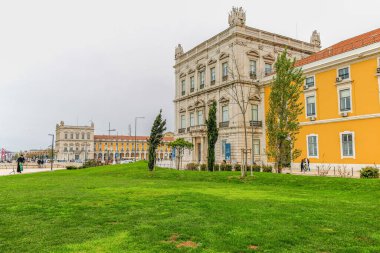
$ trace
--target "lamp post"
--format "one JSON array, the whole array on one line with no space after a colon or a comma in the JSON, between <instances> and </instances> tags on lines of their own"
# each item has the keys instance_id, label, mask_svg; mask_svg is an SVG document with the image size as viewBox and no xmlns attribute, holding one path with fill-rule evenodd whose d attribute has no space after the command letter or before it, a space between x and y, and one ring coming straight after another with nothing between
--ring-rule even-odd
<instances>
[{"instance_id":1,"label":"lamp post","mask_svg":"<svg viewBox=\"0 0 380 253\"><path fill-rule=\"evenodd\" d=\"M111 129L110 126L110 121L109 123L109 127L108 131L109 135L109 142L111 140L110 137L110 133L116 131L116 129ZM109 162L109 157L110 159L109 154L109 150L107 147L107 165Z\"/></svg>"},{"instance_id":2,"label":"lamp post","mask_svg":"<svg viewBox=\"0 0 380 253\"><path fill-rule=\"evenodd\" d=\"M54 152L54 134L49 134L47 135L52 136L52 140L51 151L51 171L53 170L53 166Z\"/></svg>"},{"instance_id":3,"label":"lamp post","mask_svg":"<svg viewBox=\"0 0 380 253\"><path fill-rule=\"evenodd\" d=\"M134 147L135 151L134 149L134 161L136 161L136 151L137 151L136 149L137 135L136 136L137 130L137 120L140 119L145 119L145 117L135 117L135 134Z\"/></svg>"}]
</instances>

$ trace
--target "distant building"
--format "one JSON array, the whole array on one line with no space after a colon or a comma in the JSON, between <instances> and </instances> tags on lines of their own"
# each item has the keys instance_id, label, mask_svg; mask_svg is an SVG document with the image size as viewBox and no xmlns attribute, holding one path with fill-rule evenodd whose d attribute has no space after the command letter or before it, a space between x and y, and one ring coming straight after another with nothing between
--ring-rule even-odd
<instances>
[{"instance_id":1,"label":"distant building","mask_svg":"<svg viewBox=\"0 0 380 253\"><path fill-rule=\"evenodd\" d=\"M90 159L94 159L94 122L89 126L79 126L65 125L62 120L59 124L56 125L56 140L55 149L57 154L56 157L57 160L68 161L79 160L84 161Z\"/></svg>"},{"instance_id":2,"label":"distant building","mask_svg":"<svg viewBox=\"0 0 380 253\"><path fill-rule=\"evenodd\" d=\"M245 94L250 93L247 97L249 104L247 115L248 146L249 162L254 161L260 163L267 161L265 153L266 147L264 114L265 110L264 95L264 88L260 84L264 78L272 74L277 56L287 48L289 55L299 60L319 51L321 44L319 35L316 31L312 34L310 43L269 32L246 26L246 13L240 8L233 8L228 18L229 28L201 43L187 52L179 44L175 50L175 122L176 136L184 138L194 144L194 150L184 153L183 163L192 162L207 163L207 141L205 124L210 105L213 101L217 101L217 119L219 126L219 136L216 146L216 162L220 163L224 160L234 163L242 163L244 149L244 132L243 119L238 106L231 97L229 87L237 83L242 86Z\"/></svg>"}]
</instances>

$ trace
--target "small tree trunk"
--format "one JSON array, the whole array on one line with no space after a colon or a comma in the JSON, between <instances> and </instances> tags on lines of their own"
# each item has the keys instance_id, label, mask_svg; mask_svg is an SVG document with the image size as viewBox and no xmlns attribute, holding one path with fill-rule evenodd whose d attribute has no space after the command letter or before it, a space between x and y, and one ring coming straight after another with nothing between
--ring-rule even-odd
<instances>
[{"instance_id":1,"label":"small tree trunk","mask_svg":"<svg viewBox=\"0 0 380 253\"><path fill-rule=\"evenodd\" d=\"M243 155L244 157L244 165L241 167L243 167L241 171L242 173L241 172L242 177L245 177L247 173L246 174L247 170L247 150L248 146L247 141L247 136L246 121L245 114L243 114L243 119L244 133L245 149L245 151Z\"/></svg>"}]
</instances>

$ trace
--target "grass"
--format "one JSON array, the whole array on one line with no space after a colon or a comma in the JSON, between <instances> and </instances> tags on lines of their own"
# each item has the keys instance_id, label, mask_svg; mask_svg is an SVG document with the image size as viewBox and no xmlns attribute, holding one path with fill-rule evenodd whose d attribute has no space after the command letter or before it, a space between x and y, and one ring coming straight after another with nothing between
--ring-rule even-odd
<instances>
[{"instance_id":1,"label":"grass","mask_svg":"<svg viewBox=\"0 0 380 253\"><path fill-rule=\"evenodd\" d=\"M252 178L240 180L236 172L219 172L215 173L159 169L152 173L147 172L145 162L134 164L107 166L74 171L61 171L24 175L0 177L0 252L208 252L380 252L380 180L349 179L299 176L258 173Z\"/></svg>"}]
</instances>

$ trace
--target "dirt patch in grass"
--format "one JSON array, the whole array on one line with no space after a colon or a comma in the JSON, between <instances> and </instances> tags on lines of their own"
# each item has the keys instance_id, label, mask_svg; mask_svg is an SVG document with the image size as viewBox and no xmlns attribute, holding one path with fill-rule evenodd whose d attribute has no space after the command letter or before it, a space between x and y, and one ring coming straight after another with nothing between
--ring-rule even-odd
<instances>
[{"instance_id":1,"label":"dirt patch in grass","mask_svg":"<svg viewBox=\"0 0 380 253\"><path fill-rule=\"evenodd\" d=\"M258 246L256 245L250 245L249 244L248 249L253 250L257 250L258 248Z\"/></svg>"},{"instance_id":2,"label":"dirt patch in grass","mask_svg":"<svg viewBox=\"0 0 380 253\"><path fill-rule=\"evenodd\" d=\"M175 246L178 248L186 247L191 248L197 248L198 246L198 244L194 242L190 241L186 241L181 243L180 243Z\"/></svg>"}]
</instances>

